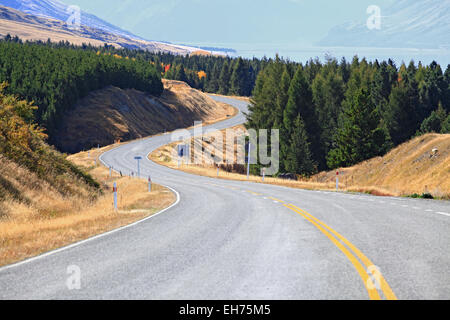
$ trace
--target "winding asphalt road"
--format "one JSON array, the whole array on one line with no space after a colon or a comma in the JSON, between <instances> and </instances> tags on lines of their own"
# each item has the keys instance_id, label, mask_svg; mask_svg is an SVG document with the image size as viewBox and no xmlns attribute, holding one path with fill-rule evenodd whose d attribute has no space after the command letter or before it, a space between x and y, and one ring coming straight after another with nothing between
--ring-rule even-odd
<instances>
[{"instance_id":1,"label":"winding asphalt road","mask_svg":"<svg viewBox=\"0 0 450 320\"><path fill-rule=\"evenodd\" d=\"M152 175L154 182L168 186L180 197L178 203L160 214L131 226L22 263L0 269L0 299L379 299L450 299L450 202L419 200L328 192L308 191L269 185L213 179L191 175L160 166L145 159L140 167L143 175ZM153 150L170 142L170 135L162 135L127 144L104 154L101 161L125 173L136 169L135 155L147 155ZM68 266L79 266L81 285L80 290L68 290ZM213 126L218 129L230 127L244 122L244 115L240 115ZM212 97L234 105L245 112L247 106L244 102L231 99Z\"/></svg>"}]
</instances>

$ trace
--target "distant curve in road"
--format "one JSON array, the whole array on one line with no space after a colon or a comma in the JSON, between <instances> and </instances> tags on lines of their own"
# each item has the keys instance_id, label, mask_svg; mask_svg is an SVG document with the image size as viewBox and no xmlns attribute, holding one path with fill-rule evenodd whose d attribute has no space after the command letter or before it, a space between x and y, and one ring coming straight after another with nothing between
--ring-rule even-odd
<instances>
[{"instance_id":1,"label":"distant curve in road","mask_svg":"<svg viewBox=\"0 0 450 320\"><path fill-rule=\"evenodd\" d=\"M193 175L161 166L146 159L140 163L143 176L151 175L154 182L168 186L179 193L179 203L161 214L131 226L27 262L0 269L0 299L369 299L388 298L411 299L450 299L450 254L448 248L450 241L450 203L445 201L420 200L293 189L279 186L215 179ZM126 173L136 170L135 155L144 155L172 141L167 134L132 142L105 153L101 158L104 163ZM68 266L79 266L81 273L81 290L69 290L66 284L68 277ZM244 114L240 113L235 117L213 125L218 130L244 123ZM234 105L242 111L246 111L246 102L214 96L211 98Z\"/></svg>"}]
</instances>

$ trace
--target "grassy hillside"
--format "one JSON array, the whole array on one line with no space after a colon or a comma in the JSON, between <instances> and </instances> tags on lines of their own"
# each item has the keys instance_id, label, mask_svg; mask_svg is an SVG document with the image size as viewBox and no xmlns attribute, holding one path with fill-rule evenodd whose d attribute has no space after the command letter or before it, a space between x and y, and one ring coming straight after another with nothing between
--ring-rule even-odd
<instances>
[{"instance_id":1,"label":"grassy hillside","mask_svg":"<svg viewBox=\"0 0 450 320\"><path fill-rule=\"evenodd\" d=\"M0 42L0 82L9 82L6 92L34 102L39 107L34 114L35 121L40 125L46 128L52 142L53 134L60 123L61 115L72 108L78 100L88 95L89 92L113 85L124 89L133 88L157 96L164 90L160 77L154 66L144 61L140 61L117 55L102 54L80 48L27 43L20 43L20 39L6 39Z\"/></svg>"},{"instance_id":2,"label":"grassy hillside","mask_svg":"<svg viewBox=\"0 0 450 320\"><path fill-rule=\"evenodd\" d=\"M52 42L69 41L70 43L79 45L88 44L95 46L102 46L106 43L117 48L138 48L142 50L147 50L151 52L164 52L174 54L188 54L196 48L172 45L165 43L135 39L94 28L81 25L79 29L69 29L64 21L43 17L34 16L11 8L0 5L0 35L6 36L8 34L19 37L24 40L39 41L46 41L50 38Z\"/></svg>"},{"instance_id":3,"label":"grassy hillside","mask_svg":"<svg viewBox=\"0 0 450 320\"><path fill-rule=\"evenodd\" d=\"M112 144L117 140L126 141L177 129L192 126L196 120L206 123L223 119L234 114L235 110L230 106L218 103L199 91L191 88L183 82L164 80L165 89L160 97L155 97L140 91L129 89L125 90L112 86L92 92L88 96L77 103L74 109L64 115L59 129L56 134L55 144L62 151L72 153L94 147Z\"/></svg>"},{"instance_id":4,"label":"grassy hillside","mask_svg":"<svg viewBox=\"0 0 450 320\"><path fill-rule=\"evenodd\" d=\"M15 96L3 95L3 85L0 90L0 215L5 216L16 203L36 207L38 212L45 214L47 212L41 212L40 207L52 200L57 206L67 200L67 205L71 204L72 199L74 204L81 199L88 201L95 199L100 193L100 186L93 178L65 159L63 155L52 148L44 142L45 136L40 129L32 123L33 113L36 108L27 102L18 100Z\"/></svg>"},{"instance_id":5,"label":"grassy hillside","mask_svg":"<svg viewBox=\"0 0 450 320\"><path fill-rule=\"evenodd\" d=\"M357 190L372 189L376 192L377 188L380 193L386 192L398 195L405 195L429 193L436 197L450 198L450 134L428 134L415 138L399 146L384 156L371 159L349 168L339 169L341 180L348 188ZM311 179L314 181L321 182L326 182L331 179L335 179L335 171L325 173L321 173ZM433 153L433 148L438 150L436 154Z\"/></svg>"},{"instance_id":6,"label":"grassy hillside","mask_svg":"<svg viewBox=\"0 0 450 320\"><path fill-rule=\"evenodd\" d=\"M146 180L132 179L115 174L111 177L107 168L95 165L94 158L99 164L98 157L106 148L72 156L69 160L44 142L45 136L32 122L34 107L29 103L8 95L4 95L0 89L0 266L42 253L136 221L161 210L175 201L175 196L170 190L155 184L152 193L148 192ZM119 190L118 212L113 211L111 189L113 182L117 183Z\"/></svg>"},{"instance_id":7,"label":"grassy hillside","mask_svg":"<svg viewBox=\"0 0 450 320\"><path fill-rule=\"evenodd\" d=\"M340 191L363 192L383 196L405 196L429 194L436 198L450 199L450 134L426 134L401 145L383 157L374 158L349 168L340 168ZM215 166L206 162L202 165L194 164L187 165L183 163L179 169L176 154L176 147L178 143L173 143L155 150L150 156L151 160L174 169L178 169L189 173L217 178L217 170ZM331 171L318 174L308 179L300 177L299 181L284 180L278 178L266 177L264 183L313 190L335 190L336 171ZM245 166L220 164L219 178L246 181ZM235 147L227 145L224 137L224 152L232 150L236 153ZM250 181L262 183L261 177L251 176ZM204 148L212 148L212 144L202 143ZM219 154L221 150L213 149L212 154ZM243 126L234 128L244 130ZM437 149L437 153L433 153L433 149ZM226 134L223 129L222 134Z\"/></svg>"}]
</instances>

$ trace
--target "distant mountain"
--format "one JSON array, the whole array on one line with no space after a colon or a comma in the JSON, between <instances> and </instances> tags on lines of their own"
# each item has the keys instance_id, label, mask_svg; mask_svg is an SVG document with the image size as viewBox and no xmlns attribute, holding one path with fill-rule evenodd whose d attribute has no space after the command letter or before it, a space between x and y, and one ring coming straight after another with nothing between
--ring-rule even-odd
<instances>
[{"instance_id":1,"label":"distant mountain","mask_svg":"<svg viewBox=\"0 0 450 320\"><path fill-rule=\"evenodd\" d=\"M319 42L318 45L325 46L360 47L379 47L431 49L443 48L450 49L450 0L399 0L387 10L382 8L381 15L381 30L369 30L366 25L366 21L349 22L331 29L326 37Z\"/></svg>"},{"instance_id":2,"label":"distant mountain","mask_svg":"<svg viewBox=\"0 0 450 320\"><path fill-rule=\"evenodd\" d=\"M0 0L0 5L8 7L30 14L37 16L50 18L62 21L66 21L70 15L67 11L69 5L57 0ZM143 39L131 33L121 29L91 14L81 11L81 24L88 27L102 30L111 33L136 39Z\"/></svg>"},{"instance_id":3,"label":"distant mountain","mask_svg":"<svg viewBox=\"0 0 450 320\"><path fill-rule=\"evenodd\" d=\"M67 10L69 6L57 0L0 0L0 35L11 34L25 40L40 40L45 41L50 38L53 41L57 42L63 40L79 45L83 43L89 43L97 46L101 46L105 43L118 47L147 50L153 52L165 52L184 55L199 52L198 48L155 41L148 41L141 38L121 29L90 14L81 11L81 27L77 30L73 30L69 28L66 22L71 14Z\"/></svg>"}]
</instances>

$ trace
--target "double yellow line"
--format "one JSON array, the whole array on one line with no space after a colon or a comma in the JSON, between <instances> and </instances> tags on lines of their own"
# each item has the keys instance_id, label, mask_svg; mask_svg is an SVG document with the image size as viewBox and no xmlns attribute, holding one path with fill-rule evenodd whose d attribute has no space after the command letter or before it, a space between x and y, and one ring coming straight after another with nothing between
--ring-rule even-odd
<instances>
[{"instance_id":1,"label":"double yellow line","mask_svg":"<svg viewBox=\"0 0 450 320\"><path fill-rule=\"evenodd\" d=\"M317 228L337 246L351 262L357 271L363 282L371 300L381 300L382 298L376 288L380 289L387 300L397 300L397 298L392 290L380 272L375 266L372 261L368 258L356 247L348 240L323 222L313 216L307 212L291 204L284 204L284 206L297 213ZM375 279L376 283L372 280Z\"/></svg>"}]
</instances>

